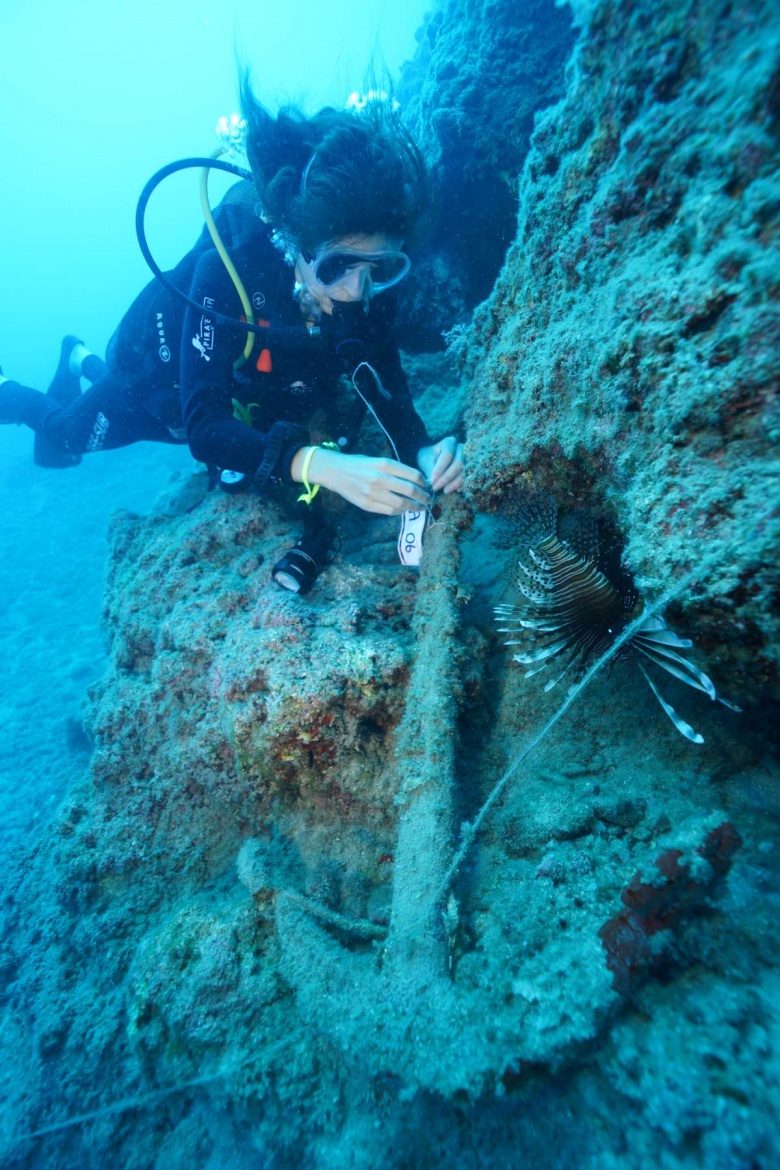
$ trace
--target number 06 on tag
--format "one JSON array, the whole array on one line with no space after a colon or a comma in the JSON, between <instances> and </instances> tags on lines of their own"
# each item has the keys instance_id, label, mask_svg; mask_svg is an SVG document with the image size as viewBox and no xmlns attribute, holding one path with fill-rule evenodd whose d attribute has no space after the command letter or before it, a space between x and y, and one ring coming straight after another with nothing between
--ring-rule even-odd
<instances>
[{"instance_id":1,"label":"number 06 on tag","mask_svg":"<svg viewBox=\"0 0 780 1170\"><path fill-rule=\"evenodd\" d=\"M423 540L427 517L425 508L417 511L407 511L402 514L401 525L398 542L398 550L400 561L406 566L419 566L422 558Z\"/></svg>"}]
</instances>

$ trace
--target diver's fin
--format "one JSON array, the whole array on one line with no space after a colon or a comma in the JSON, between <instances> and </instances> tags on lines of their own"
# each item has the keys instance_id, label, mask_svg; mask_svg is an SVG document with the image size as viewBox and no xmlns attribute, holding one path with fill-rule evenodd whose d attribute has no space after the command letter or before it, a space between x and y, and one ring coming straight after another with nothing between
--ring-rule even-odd
<instances>
[{"instance_id":1,"label":"diver's fin","mask_svg":"<svg viewBox=\"0 0 780 1170\"><path fill-rule=\"evenodd\" d=\"M73 335L67 335L62 339L60 357L55 374L47 390L47 395L55 400L62 407L68 406L80 396L81 390L79 374L75 373L71 367L71 356L78 346L84 348L83 343L79 338Z\"/></svg>"},{"instance_id":2,"label":"diver's fin","mask_svg":"<svg viewBox=\"0 0 780 1170\"><path fill-rule=\"evenodd\" d=\"M73 335L67 335L62 339L60 357L55 374L48 388L46 396L61 408L67 407L81 396L81 385L79 377L72 368L71 359L78 346L87 353L80 338ZM37 466L50 469L62 469L73 466L81 462L81 456L68 452L50 441L42 428L36 428L33 458Z\"/></svg>"}]
</instances>

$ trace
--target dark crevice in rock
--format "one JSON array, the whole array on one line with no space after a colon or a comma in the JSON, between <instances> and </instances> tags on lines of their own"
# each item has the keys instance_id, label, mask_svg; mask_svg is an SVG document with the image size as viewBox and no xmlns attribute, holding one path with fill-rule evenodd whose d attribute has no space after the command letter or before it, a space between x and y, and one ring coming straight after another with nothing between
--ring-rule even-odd
<instances>
[{"instance_id":1,"label":"dark crevice in rock","mask_svg":"<svg viewBox=\"0 0 780 1170\"><path fill-rule=\"evenodd\" d=\"M460 0L443 0L422 29L417 55L405 68L398 93L406 119L433 170L438 190L438 211L432 235L420 249L404 297L399 299L399 323L406 348L413 352L443 348L442 335L469 318L474 307L489 295L517 228L517 180L527 152L536 111L558 100L563 92L563 69L574 42L569 11L548 0L536 0L520 5L514 0L480 0L476 5Z\"/></svg>"}]
</instances>

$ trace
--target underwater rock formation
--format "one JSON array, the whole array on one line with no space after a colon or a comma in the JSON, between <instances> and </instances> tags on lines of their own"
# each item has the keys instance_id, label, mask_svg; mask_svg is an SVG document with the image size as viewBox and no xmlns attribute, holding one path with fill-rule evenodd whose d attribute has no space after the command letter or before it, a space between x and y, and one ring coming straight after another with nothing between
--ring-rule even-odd
<instances>
[{"instance_id":1,"label":"underwater rock formation","mask_svg":"<svg viewBox=\"0 0 780 1170\"><path fill-rule=\"evenodd\" d=\"M469 319L475 305L489 295L517 226L517 181L528 147L535 113L564 95L563 68L574 41L569 9L554 6L553 0L478 0L439 0L420 31L417 54L404 68L398 93L405 119L422 149L437 183L437 207L431 235L416 253L416 262L404 296L399 298L398 315L405 347L414 352L443 347L442 335Z\"/></svg>"},{"instance_id":2,"label":"underwater rock formation","mask_svg":"<svg viewBox=\"0 0 780 1170\"><path fill-rule=\"evenodd\" d=\"M92 767L37 844L7 870L1 931L0 1163L9 1170L261 1166L318 1170L530 1166L569 1170L774 1166L780 1145L778 992L780 887L780 767L729 711L707 712L706 744L692 746L647 701L644 681L620 662L599 674L562 722L549 724L555 700L508 667L490 618L517 555L488 518L456 499L444 501L419 574L397 564L393 523L339 512L344 548L306 599L279 593L268 570L296 534L275 502L206 492L203 475L184 481L151 516L116 518L104 612L111 665L92 697ZM649 594L685 568L681 530L650 531L680 480L651 483L650 474L699 474L705 430L663 430L705 365L717 405L723 366L696 362L734 313L747 325L735 362L766 345L770 303L738 293L715 322L683 339L660 285L670 220L652 225L640 209L596 234L589 278L559 273L571 238L591 240L579 218L607 198L620 143L603 121L582 136L584 116L626 101L652 144L696 148L699 166L675 175L684 188L713 174L710 153L724 146L709 123L696 134L691 119L722 115L735 60L745 76L743 131L766 143L748 114L776 101L778 89L757 84L773 44L744 6L604 3L582 38L569 98L541 119L522 185L523 248L513 248L497 290L464 340L472 418L471 461L477 500L494 507L515 480L615 514ZM647 346L659 331L683 398L668 398L672 377L651 345L643 409L618 410L611 396L584 402L551 361L560 409L528 397L528 378L565 337L584 367L634 328ZM747 387L744 411L724 415L724 449L708 483L715 496L736 481L733 559L718 572L745 573L767 536L747 521L764 467L755 392L773 357L765 347L763 363L737 365ZM740 207L750 265L765 259L774 221L756 235L751 216L766 182L757 178L738 192L701 200L701 231ZM519 758L523 764L453 872L451 860L497 781ZM627 299L660 281L647 317L615 318L611 270ZM679 260L681 287L709 271L710 252ZM759 620L761 594L746 592L723 611ZM464 5L460 35L469 43L471 21L505 5ZM424 384L447 367L442 355L414 363ZM544 169L539 151L570 136L573 147ZM570 169L567 203L538 197ZM719 557L730 533L723 516L711 526L712 553ZM458 395L446 385L436 412L436 430ZM660 260L645 271L640 249L655 242ZM604 396L630 374L604 370ZM756 456L732 482L727 475L740 454ZM710 576L699 599L705 616L716 588ZM687 556L710 551L696 529ZM525 247L533 285L519 284Z\"/></svg>"},{"instance_id":3,"label":"underwater rock formation","mask_svg":"<svg viewBox=\"0 0 780 1170\"><path fill-rule=\"evenodd\" d=\"M645 5L624 0L602 0L576 52L565 98L538 117L521 181L518 231L499 280L461 348L472 403L468 423L473 488L482 507L495 508L514 484L546 488L566 507L600 508L627 537L626 557L645 596L658 596L692 574L697 605L685 616L692 633L707 650L718 688L741 701L779 695L778 552L778 382L780 378L780 177L780 32L774 3L718 2Z\"/></svg>"},{"instance_id":4,"label":"underwater rock formation","mask_svg":"<svg viewBox=\"0 0 780 1170\"><path fill-rule=\"evenodd\" d=\"M740 968L760 999L762 1027L772 1033L764 973L776 951L776 933L763 927L779 895L771 832L732 779L751 751L738 746L701 749L692 773L688 742L640 724L622 754L611 714L590 705L532 758L447 887L458 822L469 817L526 728L540 725L539 697L510 686L495 707L495 667L486 667L486 643L462 616L486 545L459 500L449 501L431 534L420 580L394 560L394 526L377 520L358 544L346 526L344 551L307 601L277 592L267 568L291 540L284 514L252 497L203 496L203 478L185 484L155 516L116 518L105 612L112 668L93 696L96 746L90 778L70 794L53 827L7 886L0 963L5 985L4 1064L3 1165L69 1167L245 1164L259 1157L293 1167L450 1166L461 1144L486 1151L483 1166L505 1163L520 1148L542 1159L552 1117L565 1109L570 1120L555 1140L579 1150L585 1124L594 1162L625 1139L619 1113L592 1132L576 1100L615 1113L607 1098L630 1102L635 1139L657 1158L668 1138L637 1112L625 1047L607 1057L627 996L651 1003L662 1032L683 1001L695 1021L701 981L731 980ZM775 1081L759 1082L756 1049L739 1053L725 1082L751 1094L750 1124L715 1094L696 1122L716 1150L772 1140L767 1101ZM744 839L738 885L721 888L731 855L715 866L708 843L732 821ZM653 867L672 857L675 873L660 892L665 918L651 920ZM712 1045L746 1008L735 991L727 1021L711 1010ZM758 770L752 783L766 787L770 822L780 821L777 785ZM724 1081L723 1069L696 1065L702 1094ZM626 891L637 891L631 926L626 942ZM633 974L616 982L616 963Z\"/></svg>"},{"instance_id":5,"label":"underwater rock formation","mask_svg":"<svg viewBox=\"0 0 780 1170\"><path fill-rule=\"evenodd\" d=\"M292 541L285 515L248 496L230 497L217 492L183 515L158 514L150 520L118 516L112 532L113 553L105 616L113 667L94 697L94 778L111 792L130 775L148 787L160 776L165 790L203 806L205 816L236 816L235 849L242 841L240 824L249 815L256 832L260 821L272 821L276 835L287 834L284 810L294 808L304 828L298 846L302 859L338 826L340 847L330 853L333 867L353 849L373 858L392 848L392 795L384 775L387 739L401 716L409 653L408 624L414 601L414 576L391 560L392 549L380 544L375 564L370 545L361 551L361 564L324 574L310 604L272 585L269 569ZM146 818L154 832L177 823L178 812L158 797ZM378 837L371 848L362 826L359 843L350 840L349 822L373 821ZM212 841L224 834L224 823L200 827Z\"/></svg>"}]
</instances>

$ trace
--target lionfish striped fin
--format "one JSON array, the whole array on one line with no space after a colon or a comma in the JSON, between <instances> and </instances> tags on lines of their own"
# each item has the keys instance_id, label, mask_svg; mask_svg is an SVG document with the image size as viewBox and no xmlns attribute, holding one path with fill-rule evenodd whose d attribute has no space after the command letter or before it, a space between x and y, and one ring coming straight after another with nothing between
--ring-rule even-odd
<instances>
[{"instance_id":1,"label":"lionfish striped fin","mask_svg":"<svg viewBox=\"0 0 780 1170\"><path fill-rule=\"evenodd\" d=\"M640 661L638 666L662 708L679 732L693 743L701 744L705 742L703 736L697 732L684 720L678 715L674 708L663 699L654 683Z\"/></svg>"},{"instance_id":2,"label":"lionfish striped fin","mask_svg":"<svg viewBox=\"0 0 780 1170\"><path fill-rule=\"evenodd\" d=\"M712 699L716 698L715 688L710 678L702 671L689 661L662 644L657 644L652 636L647 638L641 630L630 640L630 645L683 682L705 693Z\"/></svg>"},{"instance_id":3,"label":"lionfish striped fin","mask_svg":"<svg viewBox=\"0 0 780 1170\"><path fill-rule=\"evenodd\" d=\"M526 671L523 676L524 679L528 679L542 672L548 665L548 661L543 661L542 663Z\"/></svg>"},{"instance_id":4,"label":"lionfish striped fin","mask_svg":"<svg viewBox=\"0 0 780 1170\"><path fill-rule=\"evenodd\" d=\"M690 649L693 645L692 640L687 638L681 638L671 630L664 627L657 630L643 627L640 632L641 636L650 640L656 643L662 644L680 649Z\"/></svg>"},{"instance_id":5,"label":"lionfish striped fin","mask_svg":"<svg viewBox=\"0 0 780 1170\"><path fill-rule=\"evenodd\" d=\"M519 654L514 654L514 660L523 665L529 665L542 660L547 659L557 654L566 647L568 643L568 639L564 639L557 642L547 645L523 655Z\"/></svg>"},{"instance_id":6,"label":"lionfish striped fin","mask_svg":"<svg viewBox=\"0 0 780 1170\"><path fill-rule=\"evenodd\" d=\"M560 682L573 666L576 660L576 656L571 659L562 672L555 678L548 681L543 688L545 694L547 693L555 687Z\"/></svg>"}]
</instances>

